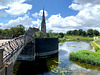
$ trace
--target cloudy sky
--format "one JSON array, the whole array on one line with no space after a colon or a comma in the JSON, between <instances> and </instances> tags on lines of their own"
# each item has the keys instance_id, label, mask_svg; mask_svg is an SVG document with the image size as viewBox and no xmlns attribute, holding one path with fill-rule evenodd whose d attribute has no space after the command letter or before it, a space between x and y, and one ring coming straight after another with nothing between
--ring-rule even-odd
<instances>
[{"instance_id":1,"label":"cloudy sky","mask_svg":"<svg viewBox=\"0 0 100 75\"><path fill-rule=\"evenodd\" d=\"M24 25L27 30L30 27L39 27L41 26L42 12L44 6L45 11L46 21L47 31L49 30L53 30L55 32L65 32L69 30L77 29L81 29L85 30L90 29L90 28L95 29L100 31L100 0L0 0L0 28L4 29L6 28L10 28L20 24Z\"/></svg>"}]
</instances>

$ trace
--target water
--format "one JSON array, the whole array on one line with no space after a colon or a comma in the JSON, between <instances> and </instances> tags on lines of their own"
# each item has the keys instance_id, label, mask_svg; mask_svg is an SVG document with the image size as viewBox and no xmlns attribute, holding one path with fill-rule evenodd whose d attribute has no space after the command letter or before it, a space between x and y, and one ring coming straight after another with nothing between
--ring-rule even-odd
<instances>
[{"instance_id":1,"label":"water","mask_svg":"<svg viewBox=\"0 0 100 75\"><path fill-rule=\"evenodd\" d=\"M34 62L24 62L20 61L21 63L17 72L15 75L100 75L100 67L98 66L92 66L87 64L74 61L70 61L70 60L68 56L70 52L75 52L81 50L87 50L94 51L90 44L86 42L66 42L64 43L59 43L59 52L56 54L48 57L36 58L38 59Z\"/></svg>"}]
</instances>

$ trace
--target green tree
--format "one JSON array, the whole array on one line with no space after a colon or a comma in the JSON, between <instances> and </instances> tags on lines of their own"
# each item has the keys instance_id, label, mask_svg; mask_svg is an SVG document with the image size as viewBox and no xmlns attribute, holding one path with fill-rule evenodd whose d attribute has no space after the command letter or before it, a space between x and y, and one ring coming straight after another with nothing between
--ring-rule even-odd
<instances>
[{"instance_id":1,"label":"green tree","mask_svg":"<svg viewBox=\"0 0 100 75\"><path fill-rule=\"evenodd\" d=\"M0 29L0 35L2 35L2 31L4 30Z\"/></svg>"},{"instance_id":2,"label":"green tree","mask_svg":"<svg viewBox=\"0 0 100 75\"><path fill-rule=\"evenodd\" d=\"M90 37L92 37L94 33L93 30L94 29L88 29L87 31L87 35Z\"/></svg>"},{"instance_id":3,"label":"green tree","mask_svg":"<svg viewBox=\"0 0 100 75\"><path fill-rule=\"evenodd\" d=\"M59 34L62 39L64 36L64 35L61 31Z\"/></svg>"},{"instance_id":4,"label":"green tree","mask_svg":"<svg viewBox=\"0 0 100 75\"><path fill-rule=\"evenodd\" d=\"M11 36L16 37L17 37L24 34L25 32L25 27L22 25L18 25L15 27L10 28L10 30Z\"/></svg>"},{"instance_id":5,"label":"green tree","mask_svg":"<svg viewBox=\"0 0 100 75\"><path fill-rule=\"evenodd\" d=\"M35 33L34 32L33 37L37 37L37 34Z\"/></svg>"},{"instance_id":6,"label":"green tree","mask_svg":"<svg viewBox=\"0 0 100 75\"><path fill-rule=\"evenodd\" d=\"M49 30L48 32L51 38L52 36L53 38L53 32L52 34L53 30Z\"/></svg>"},{"instance_id":7,"label":"green tree","mask_svg":"<svg viewBox=\"0 0 100 75\"><path fill-rule=\"evenodd\" d=\"M82 33L82 37L83 35L84 37L88 35L87 34L86 31L83 31Z\"/></svg>"},{"instance_id":8,"label":"green tree","mask_svg":"<svg viewBox=\"0 0 100 75\"><path fill-rule=\"evenodd\" d=\"M93 31L95 36L98 36L99 35L99 31L95 30Z\"/></svg>"},{"instance_id":9,"label":"green tree","mask_svg":"<svg viewBox=\"0 0 100 75\"><path fill-rule=\"evenodd\" d=\"M44 33L42 31L38 31L38 37L44 36Z\"/></svg>"},{"instance_id":10,"label":"green tree","mask_svg":"<svg viewBox=\"0 0 100 75\"><path fill-rule=\"evenodd\" d=\"M73 30L72 33L72 35L78 35L78 31L77 30Z\"/></svg>"},{"instance_id":11,"label":"green tree","mask_svg":"<svg viewBox=\"0 0 100 75\"><path fill-rule=\"evenodd\" d=\"M72 31L67 31L67 35L72 35Z\"/></svg>"},{"instance_id":12,"label":"green tree","mask_svg":"<svg viewBox=\"0 0 100 75\"><path fill-rule=\"evenodd\" d=\"M78 35L82 35L83 34L83 30L81 29L78 30Z\"/></svg>"},{"instance_id":13,"label":"green tree","mask_svg":"<svg viewBox=\"0 0 100 75\"><path fill-rule=\"evenodd\" d=\"M49 39L50 35L49 33L48 33L46 33L46 37L48 37Z\"/></svg>"}]
</instances>

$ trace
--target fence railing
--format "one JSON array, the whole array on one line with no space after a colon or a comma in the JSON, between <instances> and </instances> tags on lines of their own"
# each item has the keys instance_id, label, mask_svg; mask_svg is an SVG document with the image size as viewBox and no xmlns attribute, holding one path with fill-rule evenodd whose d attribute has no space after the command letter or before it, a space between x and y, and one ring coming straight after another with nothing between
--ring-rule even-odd
<instances>
[{"instance_id":1,"label":"fence railing","mask_svg":"<svg viewBox=\"0 0 100 75\"><path fill-rule=\"evenodd\" d=\"M20 36L6 42L0 44L0 48L1 47L4 49L3 54L3 61L8 61L13 55L14 54L22 47L24 46L29 42L33 40L33 37L28 35L22 35Z\"/></svg>"}]
</instances>

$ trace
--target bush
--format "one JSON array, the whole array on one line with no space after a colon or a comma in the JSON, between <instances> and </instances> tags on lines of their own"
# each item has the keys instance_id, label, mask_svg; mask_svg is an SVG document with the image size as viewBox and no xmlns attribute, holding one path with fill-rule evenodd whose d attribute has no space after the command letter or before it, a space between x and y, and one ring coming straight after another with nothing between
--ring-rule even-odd
<instances>
[{"instance_id":1,"label":"bush","mask_svg":"<svg viewBox=\"0 0 100 75\"><path fill-rule=\"evenodd\" d=\"M79 51L70 53L70 55L69 55L71 60L80 61L84 63L90 64L93 65L100 65L100 59L99 61L100 57L100 53L98 53L90 51L84 50Z\"/></svg>"},{"instance_id":2,"label":"bush","mask_svg":"<svg viewBox=\"0 0 100 75\"><path fill-rule=\"evenodd\" d=\"M66 38L59 38L59 42L65 42L66 40Z\"/></svg>"}]
</instances>

